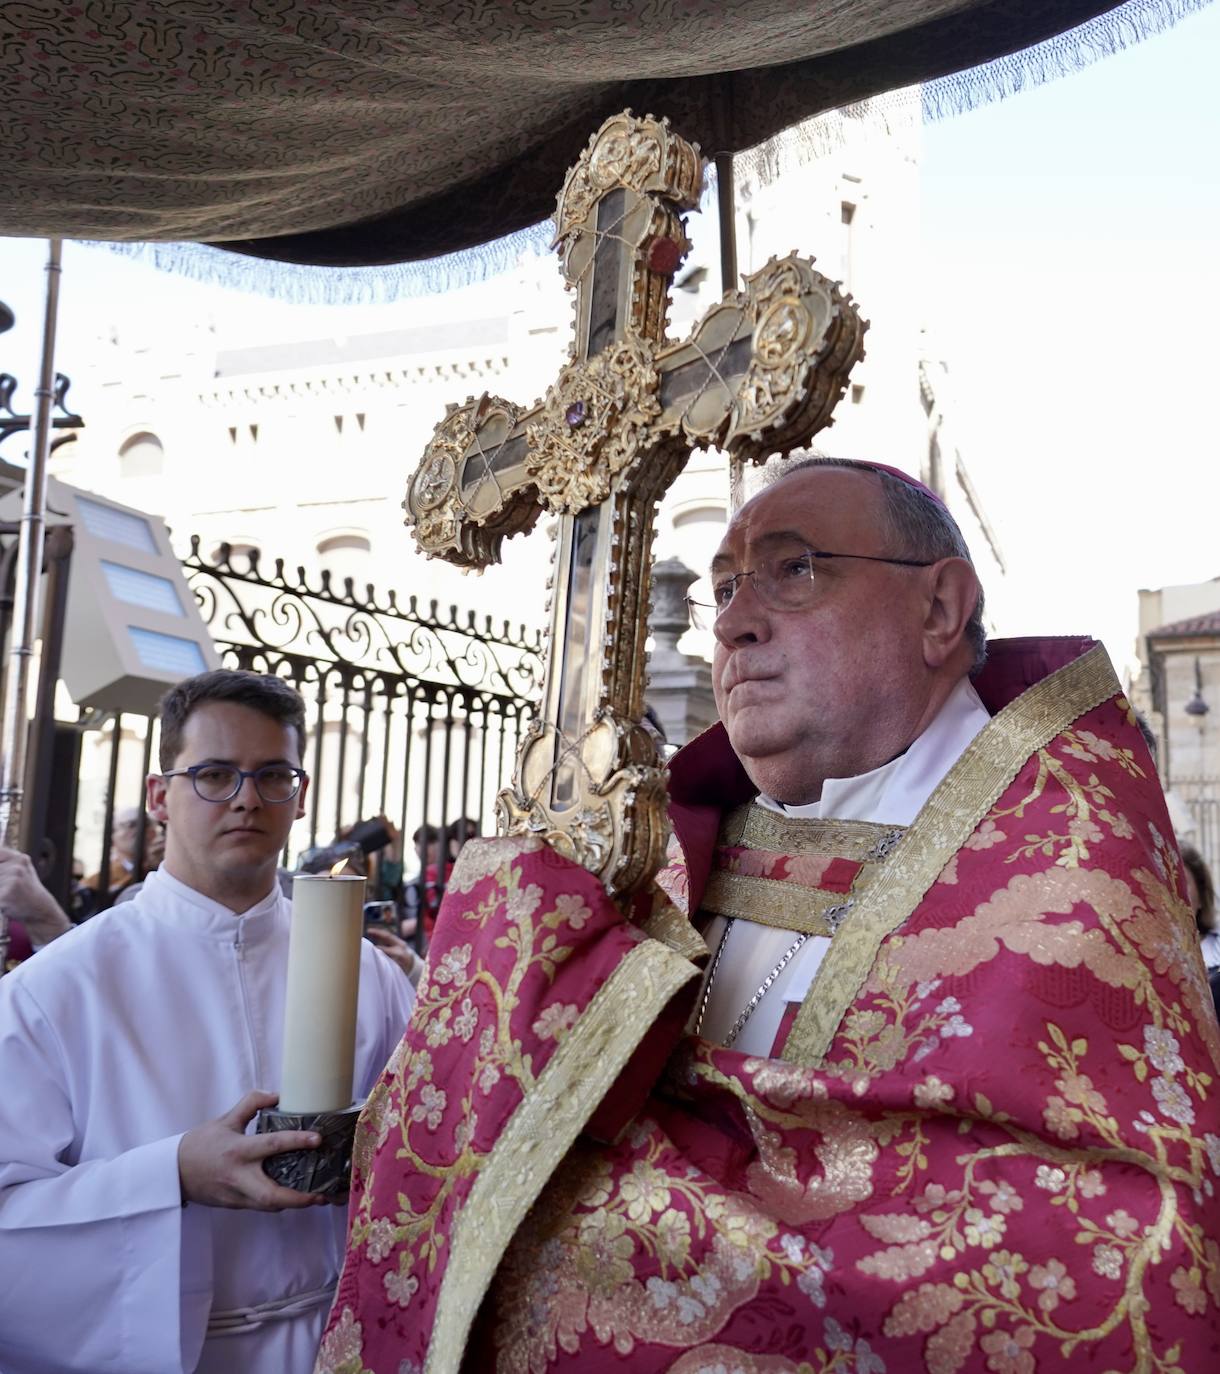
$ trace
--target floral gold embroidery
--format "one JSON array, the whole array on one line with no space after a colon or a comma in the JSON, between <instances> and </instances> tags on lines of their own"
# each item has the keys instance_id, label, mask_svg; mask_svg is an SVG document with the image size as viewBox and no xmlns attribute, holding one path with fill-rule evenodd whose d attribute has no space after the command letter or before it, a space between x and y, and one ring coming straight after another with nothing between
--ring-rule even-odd
<instances>
[{"instance_id":1,"label":"floral gold embroidery","mask_svg":"<svg viewBox=\"0 0 1220 1374\"><path fill-rule=\"evenodd\" d=\"M957 1271L951 1284L927 1282L899 1297L883 1325L887 1335L932 1333L924 1349L928 1367L960 1368L968 1357L977 1329L995 1327L996 1341L979 1340L992 1368L999 1355L1022 1369L1038 1334L1058 1341L1065 1352L1122 1322L1128 1325L1135 1350L1142 1353L1141 1369L1170 1369L1171 1354L1153 1364L1146 1303L1139 1300L1144 1275L1171 1233L1176 1233L1196 1262L1178 1267L1172 1278L1176 1302L1192 1314L1205 1310L1205 1280L1220 1288L1216 1265L1220 1247L1208 1252L1207 1238L1178 1212L1173 1188L1162 1188L1159 1215L1142 1222L1122 1208L1084 1214L1081 1203L1095 1204L1106 1197L1105 1168L1138 1166L1156 1179L1166 1173L1166 1148L1171 1140L1186 1150L1183 1182L1202 1184L1203 1152L1182 1123L1144 1122L1144 1132L1152 1137L1148 1151L1133 1149L1089 1074L1082 1071L1090 1050L1085 1038L1070 1039L1051 1021L1038 1048L1056 1076L1049 1136L1075 1139L1085 1127L1099 1143L1090 1149L1090 1164L996 1115L990 1116L1010 1143L987 1146L961 1156L961 1186L928 1185L910 1213L862 1216L861 1223L887 1247L856 1262L861 1271L897 1282L920 1277L936 1259L980 1249L992 1252L983 1264ZM1018 1186L1009 1178L980 1178L980 1171L1001 1160L1014 1161L1035 1159L1034 1183L1073 1216L1078 1244L1092 1247L1092 1273L1124 1286L1110 1321L1101 1328L1077 1329L1058 1314L1071 1308L1079 1293L1072 1265L1056 1254L1035 1263L1016 1251L1001 1248L1009 1217L1025 1206ZM1171 1075L1178 1070L1177 1042L1156 1026L1147 1028L1145 1042Z\"/></svg>"},{"instance_id":2,"label":"floral gold embroidery","mask_svg":"<svg viewBox=\"0 0 1220 1374\"><path fill-rule=\"evenodd\" d=\"M320 1349L315 1374L367 1374L361 1355L363 1342L361 1325L350 1310L345 1308L338 1322L327 1332Z\"/></svg>"},{"instance_id":3,"label":"floral gold embroidery","mask_svg":"<svg viewBox=\"0 0 1220 1374\"><path fill-rule=\"evenodd\" d=\"M449 1264L427 1359L435 1369L450 1369L515 1215L537 1196L504 1254L491 1295L489 1326L500 1369L529 1374L601 1361L685 1371L906 1371L1035 1373L1062 1363L1125 1374L1194 1374L1220 1315L1220 1235L1216 1230L1220 1128L1209 1129L1217 1037L1167 830L1155 796L1128 785L1144 756L1105 736L1125 707L1111 698L1061 736L1036 739L1009 790L978 809L946 873L945 832L921 842L921 817L894 852L903 883L943 878L934 900L882 935L818 1066L746 1056L688 1039L671 1059L644 1110L613 1146L577 1139L555 1169L551 1123L569 1107L547 1084L547 1056L564 1054L586 1018L571 1019L569 933L597 903L536 894L541 865L472 890L470 928L452 932L422 997L438 1027L421 1022L393 1073L412 1093L373 1094L359 1147L381 1169L405 1140L426 1166L433 1137L453 1129L459 1161L470 1159L463 1212L412 1231L445 1181L420 1182L410 1167L393 1174L405 1198L361 1214L360 1252L370 1263L382 1320L404 1334L406 1358L431 1264ZM531 1048L499 1045L494 989L484 986L473 940L484 900L502 906L500 997L519 967L534 991L516 1032ZM391 1374L400 1351L340 1289L330 1348ZM548 1114L511 1122L506 1147L489 1160L487 1138L460 1135L469 1101L500 1101L525 1086L523 1101ZM457 1082L441 1067L460 1045L477 1058L476 1073ZM1045 701L1040 730L1080 701ZM881 931L875 887L855 909ZM581 1055L554 1080L571 1093L576 1066L603 1068ZM1101 691L1103 676L1082 674L1069 689ZM787 874L755 853L747 866ZM535 1195L533 1179L552 1170L547 1188Z\"/></svg>"}]
</instances>

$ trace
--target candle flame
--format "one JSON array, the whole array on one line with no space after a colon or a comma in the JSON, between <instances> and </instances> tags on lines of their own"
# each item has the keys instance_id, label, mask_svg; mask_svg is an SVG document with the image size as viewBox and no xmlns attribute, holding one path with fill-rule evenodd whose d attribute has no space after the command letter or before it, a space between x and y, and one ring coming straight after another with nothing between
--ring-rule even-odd
<instances>
[{"instance_id":1,"label":"candle flame","mask_svg":"<svg viewBox=\"0 0 1220 1374\"><path fill-rule=\"evenodd\" d=\"M343 873L348 865L348 859L344 858L331 867L329 876L336 877Z\"/></svg>"}]
</instances>

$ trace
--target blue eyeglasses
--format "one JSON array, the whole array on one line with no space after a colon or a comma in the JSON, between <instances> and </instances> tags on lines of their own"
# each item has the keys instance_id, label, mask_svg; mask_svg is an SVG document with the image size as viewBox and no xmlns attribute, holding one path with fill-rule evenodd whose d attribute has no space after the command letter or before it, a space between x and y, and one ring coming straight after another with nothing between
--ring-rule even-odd
<instances>
[{"instance_id":1,"label":"blue eyeglasses","mask_svg":"<svg viewBox=\"0 0 1220 1374\"><path fill-rule=\"evenodd\" d=\"M278 804L292 800L298 793L306 773L305 769L271 763L254 770L243 770L234 766L216 763L203 763L180 769L168 770L161 775L165 778L189 776L196 793L202 800L215 803L228 802L238 795L246 778L252 778L259 797L267 804Z\"/></svg>"}]
</instances>

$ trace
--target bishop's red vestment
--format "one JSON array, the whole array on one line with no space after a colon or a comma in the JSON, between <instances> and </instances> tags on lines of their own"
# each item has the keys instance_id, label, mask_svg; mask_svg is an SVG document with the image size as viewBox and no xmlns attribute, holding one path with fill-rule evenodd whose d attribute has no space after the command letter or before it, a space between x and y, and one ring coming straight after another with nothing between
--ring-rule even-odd
<instances>
[{"instance_id":1,"label":"bishop's red vestment","mask_svg":"<svg viewBox=\"0 0 1220 1374\"><path fill-rule=\"evenodd\" d=\"M467 844L452 878L411 1025L362 1117L347 1258L317 1369L324 1374L658 1370L830 1374L1033 1374L1044 1369L1194 1374L1220 1367L1220 1116L1214 1102L1220 1042L1165 807L1149 755L1103 651L1075 641L998 643L977 689L993 716L896 842L876 845L875 826L795 821L761 812L719 726L675 759L670 793L677 851L651 911L625 920L592 877L535 842L516 839ZM799 1011L782 1025L772 1058L750 1057L682 1032L696 995L704 897L800 929L834 914L833 939Z\"/></svg>"}]
</instances>

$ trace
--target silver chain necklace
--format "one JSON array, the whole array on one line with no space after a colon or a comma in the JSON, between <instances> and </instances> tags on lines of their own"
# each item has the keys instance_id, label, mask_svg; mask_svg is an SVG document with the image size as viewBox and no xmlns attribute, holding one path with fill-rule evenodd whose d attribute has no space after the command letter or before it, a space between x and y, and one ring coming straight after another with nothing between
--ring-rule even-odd
<instances>
[{"instance_id":1,"label":"silver chain necklace","mask_svg":"<svg viewBox=\"0 0 1220 1374\"><path fill-rule=\"evenodd\" d=\"M783 970L809 937L807 933L801 933L792 943L766 977L726 1035L723 1041L724 1048L731 1047L769 990ZM701 1001L693 1032L697 1036L701 1031L716 974L730 934L736 923L736 918L730 917L718 946Z\"/></svg>"},{"instance_id":2,"label":"silver chain necklace","mask_svg":"<svg viewBox=\"0 0 1220 1374\"><path fill-rule=\"evenodd\" d=\"M730 1029L722 1042L725 1048L732 1046L768 992L792 959L810 937L810 932L803 932L796 937L764 979ZM701 1033L715 980L726 947L737 918L725 915L726 924L708 973L691 1033L697 1036ZM887 858L906 832L904 827L896 826L881 834L863 858L863 863L867 864ZM823 912L823 919L832 939L855 906L859 893L846 896L844 901Z\"/></svg>"},{"instance_id":3,"label":"silver chain necklace","mask_svg":"<svg viewBox=\"0 0 1220 1374\"><path fill-rule=\"evenodd\" d=\"M731 1047L771 987L797 952L809 938L809 933L801 933L790 945L760 985L728 1032L723 1042L725 1048ZM736 923L736 918L727 916L725 929L718 946L704 989L692 1033L698 1037L701 1031L715 978L730 934ZM833 936L854 904L853 898L849 899L825 912L825 918Z\"/></svg>"}]
</instances>

